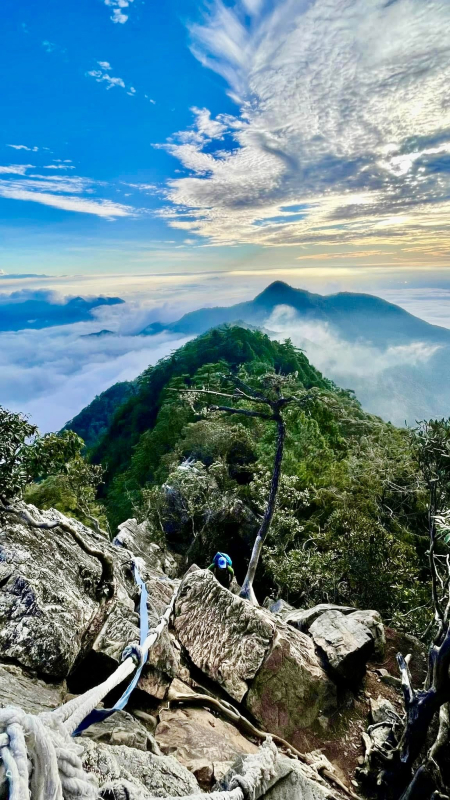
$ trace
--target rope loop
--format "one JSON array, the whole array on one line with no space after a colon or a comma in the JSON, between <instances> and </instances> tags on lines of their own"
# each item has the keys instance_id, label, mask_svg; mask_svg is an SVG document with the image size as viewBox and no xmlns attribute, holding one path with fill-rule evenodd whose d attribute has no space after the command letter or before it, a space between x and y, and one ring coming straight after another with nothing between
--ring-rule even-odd
<instances>
[{"instance_id":1,"label":"rope loop","mask_svg":"<svg viewBox=\"0 0 450 800\"><path fill-rule=\"evenodd\" d=\"M144 664L147 656L147 654L139 644L135 643L126 646L123 651L121 657L122 662L128 658L132 658L136 666L140 666Z\"/></svg>"}]
</instances>

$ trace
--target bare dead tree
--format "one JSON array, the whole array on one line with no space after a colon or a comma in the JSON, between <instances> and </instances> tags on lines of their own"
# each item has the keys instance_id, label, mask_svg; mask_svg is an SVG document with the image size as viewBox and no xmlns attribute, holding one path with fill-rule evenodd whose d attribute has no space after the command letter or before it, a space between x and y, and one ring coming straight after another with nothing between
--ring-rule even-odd
<instances>
[{"instance_id":1,"label":"bare dead tree","mask_svg":"<svg viewBox=\"0 0 450 800\"><path fill-rule=\"evenodd\" d=\"M240 596L258 606L258 602L253 589L253 584L264 543L268 534L275 509L281 474L286 430L283 412L288 405L294 403L304 405L311 397L312 392L306 392L301 396L296 395L284 396L283 389L290 380L284 376L271 374L263 377L266 384L265 391L256 390L235 376L227 376L235 385L233 393L221 392L206 388L181 390L181 394L196 396L207 395L211 397L221 397L230 399L234 401L246 401L261 408L254 410L237 406L208 404L208 410L224 412L230 415L239 415L271 421L275 423L277 431L276 442L270 489L266 507L253 547L246 575L240 591Z\"/></svg>"}]
</instances>

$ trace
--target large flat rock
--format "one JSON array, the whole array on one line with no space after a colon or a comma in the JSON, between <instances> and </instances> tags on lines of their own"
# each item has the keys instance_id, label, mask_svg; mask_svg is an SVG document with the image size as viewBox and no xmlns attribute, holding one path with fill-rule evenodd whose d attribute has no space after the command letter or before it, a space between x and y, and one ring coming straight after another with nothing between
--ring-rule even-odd
<instances>
[{"instance_id":1,"label":"large flat rock","mask_svg":"<svg viewBox=\"0 0 450 800\"><path fill-rule=\"evenodd\" d=\"M236 700L243 703L265 729L284 737L292 738L297 730L307 727L325 710L336 706L336 688L325 672L315 651L313 641L306 635L279 621L271 614L230 593L217 582L211 573L202 570L189 574L183 582L178 600L174 625L179 639L195 665L220 685Z\"/></svg>"},{"instance_id":2,"label":"large flat rock","mask_svg":"<svg viewBox=\"0 0 450 800\"><path fill-rule=\"evenodd\" d=\"M270 616L222 587L209 571L199 570L188 574L183 582L176 602L174 626L177 637L186 650L192 662L210 678L222 686L232 698L241 702L248 690L250 683L257 673L269 650L275 634L275 622Z\"/></svg>"}]
</instances>

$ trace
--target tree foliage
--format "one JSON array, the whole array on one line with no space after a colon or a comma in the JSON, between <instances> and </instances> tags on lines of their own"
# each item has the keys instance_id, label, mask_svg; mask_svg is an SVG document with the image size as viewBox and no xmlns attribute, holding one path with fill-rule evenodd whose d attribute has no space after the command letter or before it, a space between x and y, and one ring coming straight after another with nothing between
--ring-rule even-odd
<instances>
[{"instance_id":1,"label":"tree foliage","mask_svg":"<svg viewBox=\"0 0 450 800\"><path fill-rule=\"evenodd\" d=\"M98 528L97 514L100 510L95 501L97 489L102 479L103 470L101 466L89 464L82 456L84 441L72 431L66 430L59 434L51 433L41 436L35 426L23 415L8 411L0 406L0 499L3 507L7 507L24 496L41 508L55 507L64 512L73 512L84 521Z\"/></svg>"}]
</instances>

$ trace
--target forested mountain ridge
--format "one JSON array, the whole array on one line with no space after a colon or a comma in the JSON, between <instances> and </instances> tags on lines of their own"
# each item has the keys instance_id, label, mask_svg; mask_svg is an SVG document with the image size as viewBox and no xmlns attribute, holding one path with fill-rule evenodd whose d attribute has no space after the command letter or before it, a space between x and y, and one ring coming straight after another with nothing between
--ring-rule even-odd
<instances>
[{"instance_id":1,"label":"forested mountain ridge","mask_svg":"<svg viewBox=\"0 0 450 800\"><path fill-rule=\"evenodd\" d=\"M137 393L137 386L135 381L123 381L115 384L94 398L94 400L65 425L62 430L71 430L78 434L84 441L86 447L90 448L97 444L99 440L106 433L117 410L132 396Z\"/></svg>"},{"instance_id":2,"label":"forested mountain ridge","mask_svg":"<svg viewBox=\"0 0 450 800\"><path fill-rule=\"evenodd\" d=\"M387 346L407 344L412 340L422 340L450 345L450 330L430 324L406 311L397 305L370 294L343 292L332 295L321 295L294 288L281 281L275 281L252 300L227 307L204 308L186 314L178 320L169 324L153 323L142 330L141 334L152 335L165 329L175 333L200 334L215 326L240 320L258 326L264 325L277 306L288 306L295 310L301 319L312 320L330 324L347 340L363 339L377 346Z\"/></svg>"},{"instance_id":3,"label":"forested mountain ridge","mask_svg":"<svg viewBox=\"0 0 450 800\"><path fill-rule=\"evenodd\" d=\"M289 344L272 342L265 334L234 326L214 329L192 341L149 368L137 380L138 392L118 409L107 432L92 453L93 460L107 465L107 481L129 465L133 449L138 442L141 435L153 427L160 409L164 389L176 378L185 378L187 384L199 369L208 364L223 362L223 368L235 370L245 363L260 362L277 371L288 373L297 371L305 387L317 386L325 388L333 385L311 366L304 354Z\"/></svg>"}]
</instances>

